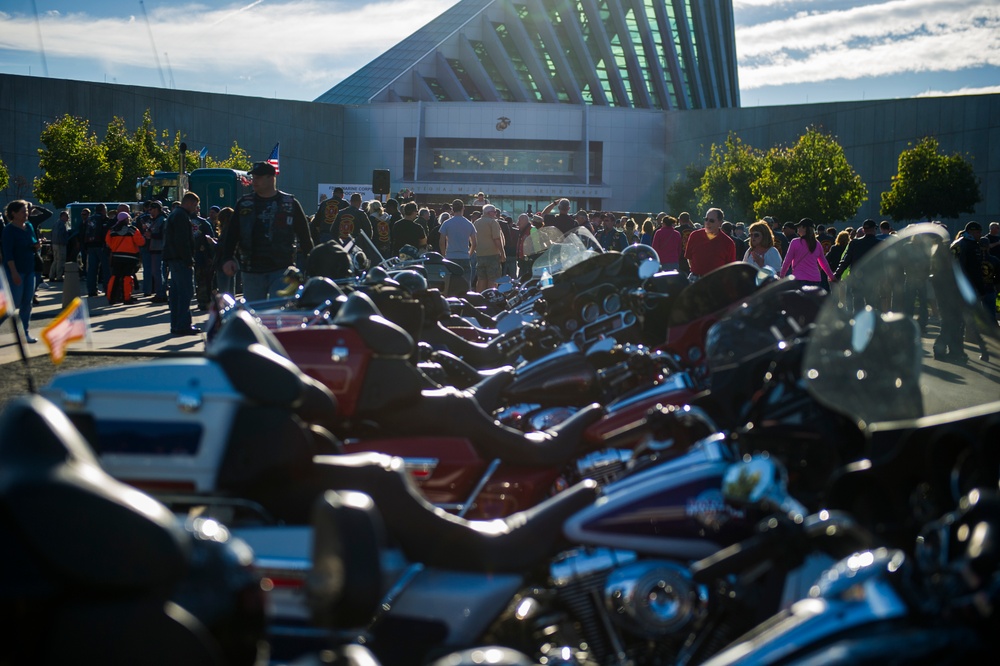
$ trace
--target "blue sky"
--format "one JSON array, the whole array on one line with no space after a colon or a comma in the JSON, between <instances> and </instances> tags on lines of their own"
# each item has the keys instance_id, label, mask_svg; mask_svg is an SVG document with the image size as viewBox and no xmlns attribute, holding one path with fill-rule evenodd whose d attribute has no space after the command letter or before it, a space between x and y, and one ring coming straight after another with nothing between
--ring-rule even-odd
<instances>
[{"instance_id":1,"label":"blue sky","mask_svg":"<svg viewBox=\"0 0 1000 666\"><path fill-rule=\"evenodd\" d=\"M158 0L80 0L4 0L0 5L0 72L299 100L312 100L453 4L456 0L259 0L168 3ZM1000 2L987 0L734 0L742 106L752 106L975 93L1000 92Z\"/></svg>"}]
</instances>

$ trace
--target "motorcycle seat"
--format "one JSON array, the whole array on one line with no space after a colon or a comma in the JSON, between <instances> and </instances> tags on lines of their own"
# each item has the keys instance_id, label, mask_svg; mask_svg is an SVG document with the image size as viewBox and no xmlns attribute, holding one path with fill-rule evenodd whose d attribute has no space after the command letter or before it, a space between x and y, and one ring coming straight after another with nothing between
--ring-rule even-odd
<instances>
[{"instance_id":1,"label":"motorcycle seat","mask_svg":"<svg viewBox=\"0 0 1000 666\"><path fill-rule=\"evenodd\" d=\"M337 401L332 392L323 384L305 374L289 360L288 354L273 333L256 323L248 312L242 311L227 321L206 352L206 357L219 364L234 387L249 399L262 405L283 406L290 408L307 423L321 426L332 432L336 425Z\"/></svg>"},{"instance_id":2,"label":"motorcycle seat","mask_svg":"<svg viewBox=\"0 0 1000 666\"><path fill-rule=\"evenodd\" d=\"M373 352L384 357L406 358L412 355L415 348L413 338L401 327L385 319L370 297L363 292L357 291L351 294L332 320L333 325L351 328L359 333Z\"/></svg>"},{"instance_id":3,"label":"motorcycle seat","mask_svg":"<svg viewBox=\"0 0 1000 666\"><path fill-rule=\"evenodd\" d=\"M488 343L476 343L468 341L446 328L439 320L423 328L422 338L433 346L446 348L472 366L478 369L495 367L506 364L509 359L502 351L498 341L503 339L503 336L498 336Z\"/></svg>"},{"instance_id":4,"label":"motorcycle seat","mask_svg":"<svg viewBox=\"0 0 1000 666\"><path fill-rule=\"evenodd\" d=\"M512 366L503 366L495 369L479 371L482 380L468 389L483 410L491 413L499 404L501 395L513 381L515 377L515 372Z\"/></svg>"},{"instance_id":5,"label":"motorcycle seat","mask_svg":"<svg viewBox=\"0 0 1000 666\"><path fill-rule=\"evenodd\" d=\"M441 350L433 352L429 359L436 362L449 373L450 379L446 383L457 388L469 390L488 380L495 382L482 389L478 394L482 397L479 401L483 408L490 411L499 399L499 395L503 390L514 379L511 372L508 381L494 379L498 374L504 375L513 370L512 366L507 365L489 369L478 370L450 352Z\"/></svg>"},{"instance_id":6,"label":"motorcycle seat","mask_svg":"<svg viewBox=\"0 0 1000 666\"><path fill-rule=\"evenodd\" d=\"M488 328L481 328L479 323L474 323L458 315L452 315L446 321L447 325L460 327L471 328L478 335L483 338L491 339L500 334L495 326Z\"/></svg>"},{"instance_id":7,"label":"motorcycle seat","mask_svg":"<svg viewBox=\"0 0 1000 666\"><path fill-rule=\"evenodd\" d=\"M169 509L137 490L119 482L104 472L82 435L53 403L36 395L11 399L0 418L0 513L10 529L3 531L15 533L38 567L51 573L54 579L93 591L102 596L167 589L184 575L187 557L187 536ZM6 541L4 549L15 547Z\"/></svg>"},{"instance_id":8,"label":"motorcycle seat","mask_svg":"<svg viewBox=\"0 0 1000 666\"><path fill-rule=\"evenodd\" d=\"M595 501L600 492L596 483L590 480L584 481L529 509L501 519L486 521L469 521L437 508L423 498L405 471L402 459L375 453L335 456L317 456L314 460L321 480L330 488L356 490L370 495L381 514L390 540L396 542L410 560L430 566L467 571L504 573L509 572L521 573L550 557L562 542L562 525L569 517Z\"/></svg>"},{"instance_id":9,"label":"motorcycle seat","mask_svg":"<svg viewBox=\"0 0 1000 666\"><path fill-rule=\"evenodd\" d=\"M485 460L499 459L508 464L536 467L547 467L563 465L581 452L584 430L604 415L603 407L596 404L585 407L562 423L545 431L524 433L499 423L481 407L473 394L450 388L422 390L421 398L384 414L380 423L389 430L421 435L456 436L467 438Z\"/></svg>"}]
</instances>

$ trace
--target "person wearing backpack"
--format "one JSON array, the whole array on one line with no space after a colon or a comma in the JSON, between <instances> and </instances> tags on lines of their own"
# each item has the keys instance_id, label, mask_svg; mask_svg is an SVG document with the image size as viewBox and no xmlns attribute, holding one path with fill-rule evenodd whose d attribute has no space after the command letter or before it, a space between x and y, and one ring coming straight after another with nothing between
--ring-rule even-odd
<instances>
[{"instance_id":1,"label":"person wearing backpack","mask_svg":"<svg viewBox=\"0 0 1000 666\"><path fill-rule=\"evenodd\" d=\"M132 297L134 286L134 278L140 254L140 249L145 243L141 230L132 224L131 216L126 212L119 212L115 224L106 234L105 241L111 252L112 273L107 286L107 299L109 305L120 303L128 305L137 302Z\"/></svg>"},{"instance_id":2,"label":"person wearing backpack","mask_svg":"<svg viewBox=\"0 0 1000 666\"><path fill-rule=\"evenodd\" d=\"M98 203L93 214L85 208L83 212L83 250L86 257L86 279L88 296L95 297L106 288L107 281L110 277L110 269L105 259L105 238L109 228L106 205Z\"/></svg>"}]
</instances>

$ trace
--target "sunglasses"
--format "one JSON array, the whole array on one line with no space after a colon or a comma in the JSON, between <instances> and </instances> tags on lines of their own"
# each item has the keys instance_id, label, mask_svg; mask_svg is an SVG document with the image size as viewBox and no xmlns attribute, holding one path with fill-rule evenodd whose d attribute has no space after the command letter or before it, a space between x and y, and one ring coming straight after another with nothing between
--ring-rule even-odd
<instances>
[{"instance_id":1,"label":"sunglasses","mask_svg":"<svg viewBox=\"0 0 1000 666\"><path fill-rule=\"evenodd\" d=\"M751 234L751 237L759 238L762 237L762 234L758 232L755 232Z\"/></svg>"}]
</instances>

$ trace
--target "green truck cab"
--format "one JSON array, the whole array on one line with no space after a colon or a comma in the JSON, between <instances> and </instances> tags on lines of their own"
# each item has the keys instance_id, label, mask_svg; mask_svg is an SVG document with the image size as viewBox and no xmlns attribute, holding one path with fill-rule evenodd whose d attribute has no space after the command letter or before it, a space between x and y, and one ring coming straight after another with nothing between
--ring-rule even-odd
<instances>
[{"instance_id":1,"label":"green truck cab","mask_svg":"<svg viewBox=\"0 0 1000 666\"><path fill-rule=\"evenodd\" d=\"M185 192L192 191L200 196L200 212L205 217L212 206L233 207L239 198L251 192L250 179L245 171L223 168L199 168L187 173L157 171L137 180L137 201L147 201L154 198L163 201L179 201Z\"/></svg>"}]
</instances>

